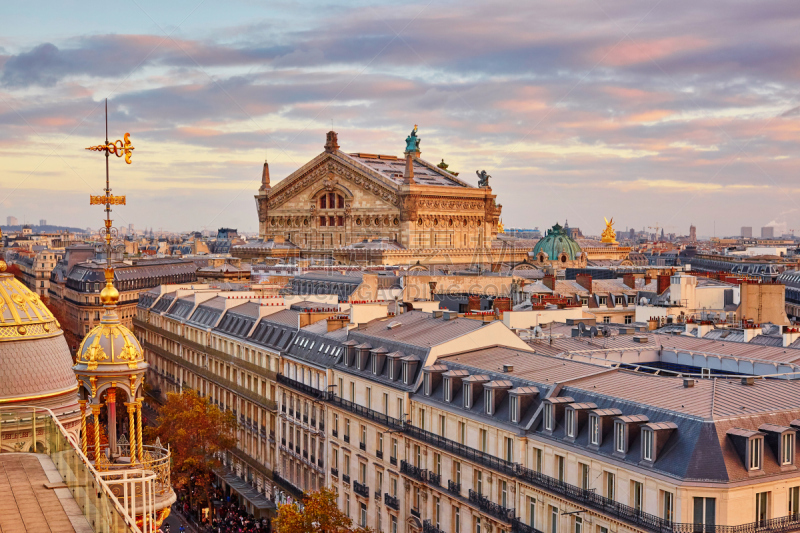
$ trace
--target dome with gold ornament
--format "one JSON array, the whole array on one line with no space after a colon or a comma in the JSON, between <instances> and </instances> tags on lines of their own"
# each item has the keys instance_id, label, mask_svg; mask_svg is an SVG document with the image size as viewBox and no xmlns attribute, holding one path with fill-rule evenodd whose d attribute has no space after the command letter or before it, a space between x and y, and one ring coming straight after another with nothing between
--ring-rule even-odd
<instances>
[{"instance_id":1,"label":"dome with gold ornament","mask_svg":"<svg viewBox=\"0 0 800 533\"><path fill-rule=\"evenodd\" d=\"M26 338L47 337L60 333L60 325L57 320L45 305L37 294L31 291L11 274L3 273L0 276L0 340ZM7 268L5 262L0 261L0 272L4 272Z\"/></svg>"},{"instance_id":2,"label":"dome with gold ornament","mask_svg":"<svg viewBox=\"0 0 800 533\"><path fill-rule=\"evenodd\" d=\"M74 370L81 373L120 373L124 374L143 372L147 367L141 346L132 332L122 324L115 310L119 297L119 291L112 285L113 275L113 270L107 268L106 275L107 284L100 293L100 298L106 310L99 325L93 327L84 338L78 350L76 363Z\"/></svg>"}]
</instances>

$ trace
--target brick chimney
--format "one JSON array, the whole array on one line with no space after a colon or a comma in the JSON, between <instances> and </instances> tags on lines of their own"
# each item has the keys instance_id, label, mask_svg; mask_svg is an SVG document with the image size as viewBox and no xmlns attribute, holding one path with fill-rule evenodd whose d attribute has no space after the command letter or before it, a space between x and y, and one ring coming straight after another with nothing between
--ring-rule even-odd
<instances>
[{"instance_id":1,"label":"brick chimney","mask_svg":"<svg viewBox=\"0 0 800 533\"><path fill-rule=\"evenodd\" d=\"M635 278L634 274L631 273L627 273L623 275L623 284L632 289L636 288Z\"/></svg>"},{"instance_id":2,"label":"brick chimney","mask_svg":"<svg viewBox=\"0 0 800 533\"><path fill-rule=\"evenodd\" d=\"M544 276L543 280L543 284L549 289L554 291L555 289L555 276L551 274L548 274Z\"/></svg>"},{"instance_id":3,"label":"brick chimney","mask_svg":"<svg viewBox=\"0 0 800 533\"><path fill-rule=\"evenodd\" d=\"M576 281L578 284L589 292L589 294L592 294L592 276L589 274L584 274L580 273L576 275Z\"/></svg>"},{"instance_id":4,"label":"brick chimney","mask_svg":"<svg viewBox=\"0 0 800 533\"><path fill-rule=\"evenodd\" d=\"M326 136L326 142L324 146L325 151L330 153L339 150L338 139L338 134L333 131L329 131Z\"/></svg>"},{"instance_id":5,"label":"brick chimney","mask_svg":"<svg viewBox=\"0 0 800 533\"><path fill-rule=\"evenodd\" d=\"M659 274L657 280L657 294L660 295L664 293L670 286L670 275L665 275Z\"/></svg>"}]
</instances>

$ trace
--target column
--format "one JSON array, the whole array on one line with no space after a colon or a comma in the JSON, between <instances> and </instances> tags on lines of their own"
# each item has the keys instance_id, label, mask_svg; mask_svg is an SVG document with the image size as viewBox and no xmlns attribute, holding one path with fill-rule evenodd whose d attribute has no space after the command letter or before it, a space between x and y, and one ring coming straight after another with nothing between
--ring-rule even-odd
<instances>
[{"instance_id":1,"label":"column","mask_svg":"<svg viewBox=\"0 0 800 533\"><path fill-rule=\"evenodd\" d=\"M81 413L81 450L84 455L88 458L88 439L87 435L86 412L86 408L87 400L79 400L80 407Z\"/></svg>"},{"instance_id":2,"label":"column","mask_svg":"<svg viewBox=\"0 0 800 533\"><path fill-rule=\"evenodd\" d=\"M117 441L116 418L116 389L113 383L111 388L107 390L107 401L108 423L108 433L109 447L112 457L117 456Z\"/></svg>"},{"instance_id":3,"label":"column","mask_svg":"<svg viewBox=\"0 0 800 533\"><path fill-rule=\"evenodd\" d=\"M132 402L127 402L124 404L127 409L129 421L129 430L130 450L129 454L130 458L130 462L133 466L135 462L137 446L136 445L136 438L135 415L136 401Z\"/></svg>"},{"instance_id":4,"label":"column","mask_svg":"<svg viewBox=\"0 0 800 533\"><path fill-rule=\"evenodd\" d=\"M143 399L139 397L136 401L137 410L136 408L137 416L137 441L139 462L143 463L143 449L142 426L142 414L141 412Z\"/></svg>"},{"instance_id":5,"label":"column","mask_svg":"<svg viewBox=\"0 0 800 533\"><path fill-rule=\"evenodd\" d=\"M36 447L37 436L36 433L36 412L35 407L32 411L32 415L31 419L32 423L32 452L35 453L37 452Z\"/></svg>"},{"instance_id":6,"label":"column","mask_svg":"<svg viewBox=\"0 0 800 533\"><path fill-rule=\"evenodd\" d=\"M98 404L92 404L91 407L93 413L94 423L94 458L96 462L100 452L101 441L100 438L100 429L99 416L101 408L101 404L97 403Z\"/></svg>"}]
</instances>

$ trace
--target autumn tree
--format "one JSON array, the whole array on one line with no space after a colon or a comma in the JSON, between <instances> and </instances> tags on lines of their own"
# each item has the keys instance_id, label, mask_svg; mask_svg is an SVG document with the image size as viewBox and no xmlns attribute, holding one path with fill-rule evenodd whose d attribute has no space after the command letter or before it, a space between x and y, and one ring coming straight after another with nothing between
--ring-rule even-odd
<instances>
[{"instance_id":1,"label":"autumn tree","mask_svg":"<svg viewBox=\"0 0 800 533\"><path fill-rule=\"evenodd\" d=\"M237 441L236 436L237 423L235 415L229 411L223 412L206 397L191 389L185 389L180 393L168 393L166 403L159 409L155 427L147 428L148 438L159 437L163 443L169 443L172 459L172 480L175 487L188 489L191 503L194 495L204 501L210 508L210 495L208 491L214 477L214 469L222 466L218 456L236 445Z\"/></svg>"},{"instance_id":2,"label":"autumn tree","mask_svg":"<svg viewBox=\"0 0 800 533\"><path fill-rule=\"evenodd\" d=\"M302 500L303 506L302 510L294 504L284 504L279 507L277 517L273 522L273 533L370 533L374 530L369 528L353 527L352 521L337 505L337 491L324 487L318 491L305 492Z\"/></svg>"}]
</instances>

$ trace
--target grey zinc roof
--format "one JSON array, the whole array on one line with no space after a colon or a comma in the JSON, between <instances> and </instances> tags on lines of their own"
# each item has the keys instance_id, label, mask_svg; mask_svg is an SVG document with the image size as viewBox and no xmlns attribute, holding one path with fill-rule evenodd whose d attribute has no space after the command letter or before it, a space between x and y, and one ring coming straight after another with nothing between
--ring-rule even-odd
<instances>
[{"instance_id":1,"label":"grey zinc roof","mask_svg":"<svg viewBox=\"0 0 800 533\"><path fill-rule=\"evenodd\" d=\"M434 318L431 314L420 311L413 311L393 317L370 321L364 329L351 330L351 337L357 340L368 341L375 338L375 346L384 341L390 341L398 345L412 346L427 350L431 347L456 338L481 328L484 324L478 321L462 318L447 320L443 318ZM391 322L395 322L401 325L387 330L387 325Z\"/></svg>"}]
</instances>

